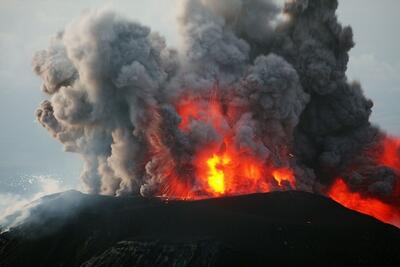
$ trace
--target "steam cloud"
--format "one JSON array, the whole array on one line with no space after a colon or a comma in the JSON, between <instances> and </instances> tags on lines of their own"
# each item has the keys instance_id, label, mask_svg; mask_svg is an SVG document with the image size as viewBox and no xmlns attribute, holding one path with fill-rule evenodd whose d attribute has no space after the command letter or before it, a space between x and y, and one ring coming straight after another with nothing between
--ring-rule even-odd
<instances>
[{"instance_id":1,"label":"steam cloud","mask_svg":"<svg viewBox=\"0 0 400 267\"><path fill-rule=\"evenodd\" d=\"M290 166L296 173L297 189L319 192L336 177L342 176L353 189L391 201L398 178L393 170L381 166L365 151L377 145L384 134L368 122L373 103L364 97L360 84L348 81L345 74L349 57L348 52L354 46L352 28L341 26L336 17L337 0L293 0L286 3L283 11L269 0L186 0L183 16L179 19L185 47L178 51L168 48L163 37L141 24L129 21L107 10L101 10L85 13L54 38L47 49L36 53L33 60L34 71L43 79L43 89L51 98L42 103L36 114L38 121L65 146L65 150L81 154L85 163L81 177L89 192L113 195L135 194L150 195L173 193L169 183L175 174L196 191L196 182L191 171L193 156L200 146L212 143L220 145L222 136L212 125L200 120L191 121L186 132L178 127L182 120L175 105L184 96L184 101L207 105L206 91L215 93L223 104L240 111L233 122L224 117L219 123L221 129L233 128L235 145L239 148L246 148L248 153L281 166Z\"/></svg>"}]
</instances>

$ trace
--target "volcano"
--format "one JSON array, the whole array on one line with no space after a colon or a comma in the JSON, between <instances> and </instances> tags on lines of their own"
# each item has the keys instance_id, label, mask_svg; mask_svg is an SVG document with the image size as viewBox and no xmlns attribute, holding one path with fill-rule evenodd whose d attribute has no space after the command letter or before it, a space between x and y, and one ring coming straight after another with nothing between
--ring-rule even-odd
<instances>
[{"instance_id":1,"label":"volcano","mask_svg":"<svg viewBox=\"0 0 400 267\"><path fill-rule=\"evenodd\" d=\"M169 46L162 34L107 9L86 11L51 39L48 47L34 54L33 71L41 78L45 98L36 111L36 119L67 151L79 154L83 161L81 176L83 190L91 195L72 192L50 196L31 209L28 217L23 213L8 218L9 222L26 220L2 236L1 265L114 266L214 266L295 265L399 265L399 241L400 210L400 138L388 134L369 121L374 102L365 96L360 82L349 80L346 74L351 50L355 45L352 28L341 24L336 14L338 0L289 0L281 7L271 0L185 0L180 7L183 11L177 23L182 43L176 47Z\"/></svg>"},{"instance_id":2,"label":"volcano","mask_svg":"<svg viewBox=\"0 0 400 267\"><path fill-rule=\"evenodd\" d=\"M0 236L0 266L263 266L299 265L320 266L396 266L400 264L400 230L373 218L347 209L323 196L301 192L290 191L191 201L170 201L156 198L150 199L139 197L118 198L83 194L74 190L45 197L30 209L29 215L22 223Z\"/></svg>"},{"instance_id":3,"label":"volcano","mask_svg":"<svg viewBox=\"0 0 400 267\"><path fill-rule=\"evenodd\" d=\"M373 102L365 96L360 82L349 80L346 74L351 49L355 46L352 27L341 24L336 14L339 2L335 0L288 0L282 7L271 0L184 0L181 5L182 13L177 23L183 43L176 47L169 46L165 38L145 25L122 16L108 9L86 11L52 38L48 47L35 53L32 64L34 72L41 78L45 98L36 111L36 120L70 152L79 154L83 162L81 177L83 189L87 193L112 196L140 196L193 201L202 199L289 190L303 191L327 196L349 208L372 216L384 222L400 227L400 138L389 134L370 122Z\"/></svg>"}]
</instances>

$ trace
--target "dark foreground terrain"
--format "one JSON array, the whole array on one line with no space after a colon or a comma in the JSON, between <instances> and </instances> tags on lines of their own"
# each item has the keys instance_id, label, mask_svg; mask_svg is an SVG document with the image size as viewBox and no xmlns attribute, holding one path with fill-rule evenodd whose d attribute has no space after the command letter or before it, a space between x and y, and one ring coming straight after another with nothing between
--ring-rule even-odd
<instances>
[{"instance_id":1,"label":"dark foreground terrain","mask_svg":"<svg viewBox=\"0 0 400 267\"><path fill-rule=\"evenodd\" d=\"M116 198L86 195L73 191L44 197L31 211L30 215L23 223L0 236L0 266L262 266L275 266L285 265L302 266L306 264L314 266L400 266L400 230L392 226L384 224L372 218L349 210L323 197L299 192L282 192L191 202L165 201L136 198Z\"/></svg>"}]
</instances>

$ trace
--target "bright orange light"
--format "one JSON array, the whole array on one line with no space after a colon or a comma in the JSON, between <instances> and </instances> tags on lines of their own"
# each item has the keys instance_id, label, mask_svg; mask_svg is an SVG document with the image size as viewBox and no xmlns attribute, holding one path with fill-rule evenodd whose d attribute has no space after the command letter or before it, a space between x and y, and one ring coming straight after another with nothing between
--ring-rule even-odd
<instances>
[{"instance_id":1,"label":"bright orange light","mask_svg":"<svg viewBox=\"0 0 400 267\"><path fill-rule=\"evenodd\" d=\"M399 177L400 179L400 138L393 137L387 136L382 142L383 148L383 152L379 158L379 163L390 168L394 170ZM394 193L395 198L400 198L400 182L398 179L396 189Z\"/></svg>"},{"instance_id":2,"label":"bright orange light","mask_svg":"<svg viewBox=\"0 0 400 267\"><path fill-rule=\"evenodd\" d=\"M184 131L188 130L191 122L195 120L211 125L216 131L221 132L222 130L221 128L224 124L225 119L222 113L222 107L214 98L205 100L203 99L189 99L183 98L177 106L177 110L181 118L181 122L179 128Z\"/></svg>"},{"instance_id":3,"label":"bright orange light","mask_svg":"<svg viewBox=\"0 0 400 267\"><path fill-rule=\"evenodd\" d=\"M277 182L281 187L286 180L295 190L295 177L293 171L288 168L275 168L269 160L262 156L255 155L252 149L237 144L236 137L237 133L235 129L236 121L241 119L246 110L242 107L229 106L217 96L217 92L211 91L203 97L186 95L177 100L176 109L181 118L179 128L185 134L190 134L193 126L206 125L215 132L210 132L210 141L195 149L191 163L193 172L188 179L175 177L169 185L168 192L174 193L173 197L186 199L190 198L194 199L265 192L269 192L277 187ZM254 142L263 145L262 138L254 137ZM189 184L184 183L189 180Z\"/></svg>"},{"instance_id":4,"label":"bright orange light","mask_svg":"<svg viewBox=\"0 0 400 267\"><path fill-rule=\"evenodd\" d=\"M215 146L206 147L197 155L197 159L194 166L196 170L196 176L205 191L210 195L216 197L226 195L233 195L246 194L260 192L269 192L270 187L267 180L263 174L265 166L261 160L252 157L238 152L233 145L226 141L222 145L226 150L222 152Z\"/></svg>"},{"instance_id":5,"label":"bright orange light","mask_svg":"<svg viewBox=\"0 0 400 267\"><path fill-rule=\"evenodd\" d=\"M275 180L281 188L283 185L283 181L288 181L292 188L295 188L295 182L296 184L295 177L295 176L292 169L287 168L280 168L273 171L272 174Z\"/></svg>"},{"instance_id":6,"label":"bright orange light","mask_svg":"<svg viewBox=\"0 0 400 267\"><path fill-rule=\"evenodd\" d=\"M207 164L209 168L208 177L208 184L213 190L216 193L222 194L225 193L225 176L224 169L231 161L231 160L228 156L224 155L221 157L217 155L214 154L211 158L207 160Z\"/></svg>"},{"instance_id":7,"label":"bright orange light","mask_svg":"<svg viewBox=\"0 0 400 267\"><path fill-rule=\"evenodd\" d=\"M260 167L254 164L250 163L246 164L244 164L243 169L243 176L253 180L257 180L261 179L261 172L262 174Z\"/></svg>"},{"instance_id":8,"label":"bright orange light","mask_svg":"<svg viewBox=\"0 0 400 267\"><path fill-rule=\"evenodd\" d=\"M391 137L387 137L382 141L383 149L383 153L379 156L378 160L380 164L384 165L400 173L400 138Z\"/></svg>"},{"instance_id":9,"label":"bright orange light","mask_svg":"<svg viewBox=\"0 0 400 267\"><path fill-rule=\"evenodd\" d=\"M371 216L377 219L390 224L400 227L400 210L381 201L377 199L368 197L364 197L359 193L350 191L350 190L342 178L338 178L332 186L328 194L330 198L348 208Z\"/></svg>"}]
</instances>

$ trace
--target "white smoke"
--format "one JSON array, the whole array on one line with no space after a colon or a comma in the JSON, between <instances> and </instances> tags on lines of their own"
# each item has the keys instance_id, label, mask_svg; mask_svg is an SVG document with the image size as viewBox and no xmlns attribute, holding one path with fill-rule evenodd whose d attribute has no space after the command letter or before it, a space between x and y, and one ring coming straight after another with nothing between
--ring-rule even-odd
<instances>
[{"instance_id":1,"label":"white smoke","mask_svg":"<svg viewBox=\"0 0 400 267\"><path fill-rule=\"evenodd\" d=\"M25 195L22 191L20 194L6 193L0 193L0 226L7 228L5 229L0 229L1 230L5 230L9 227L15 226L24 219L29 216L29 210L34 202L47 195L58 193L71 189L72 189L64 184L60 179L53 176L47 175L32 175L34 176L24 177L28 183L35 183L35 192L33 192ZM18 217L13 219L11 223L9 220L9 216L15 214L16 212L20 213Z\"/></svg>"}]
</instances>

